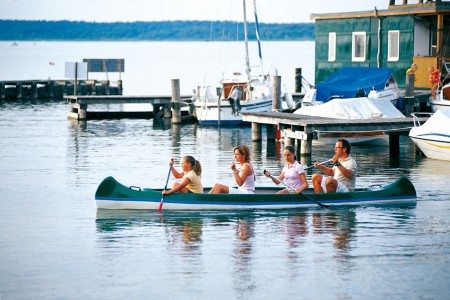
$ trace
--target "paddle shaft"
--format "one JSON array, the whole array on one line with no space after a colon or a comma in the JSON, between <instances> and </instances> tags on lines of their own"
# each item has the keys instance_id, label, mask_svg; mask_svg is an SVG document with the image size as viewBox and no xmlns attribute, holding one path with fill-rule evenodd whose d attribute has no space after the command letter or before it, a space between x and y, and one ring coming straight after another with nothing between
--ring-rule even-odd
<instances>
[{"instance_id":1,"label":"paddle shaft","mask_svg":"<svg viewBox=\"0 0 450 300\"><path fill-rule=\"evenodd\" d=\"M320 206L320 207L325 208L330 208L330 206L328 205L323 204L318 202L307 195L305 194L306 193L300 192L304 197ZM287 187L293 190L295 190L295 189L286 183L275 177L271 175L269 175L272 179L276 180L276 181L281 183ZM266 172L266 170L264 170L264 175Z\"/></svg>"},{"instance_id":2,"label":"paddle shaft","mask_svg":"<svg viewBox=\"0 0 450 300\"><path fill-rule=\"evenodd\" d=\"M169 168L169 170L166 182L164 189L165 191L167 188L167 187L170 176L173 165L171 164ZM165 195L166 194L163 194L158 209L159 213L162 209L163 203Z\"/></svg>"},{"instance_id":3,"label":"paddle shaft","mask_svg":"<svg viewBox=\"0 0 450 300\"><path fill-rule=\"evenodd\" d=\"M318 164L319 165L321 165L332 161L334 159L330 159L328 160L327 160ZM306 167L303 169L306 170L314 167L314 165Z\"/></svg>"}]
</instances>

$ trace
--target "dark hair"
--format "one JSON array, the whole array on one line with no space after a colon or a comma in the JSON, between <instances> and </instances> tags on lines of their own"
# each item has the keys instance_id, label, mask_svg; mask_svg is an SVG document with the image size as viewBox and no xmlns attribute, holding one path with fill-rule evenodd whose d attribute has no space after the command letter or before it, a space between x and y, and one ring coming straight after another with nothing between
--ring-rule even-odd
<instances>
[{"instance_id":1,"label":"dark hair","mask_svg":"<svg viewBox=\"0 0 450 300\"><path fill-rule=\"evenodd\" d=\"M343 139L338 139L337 141L342 143L342 147L347 149L347 154L350 154L351 150L351 144L347 141L349 140Z\"/></svg>"},{"instance_id":2,"label":"dark hair","mask_svg":"<svg viewBox=\"0 0 450 300\"><path fill-rule=\"evenodd\" d=\"M284 147L284 150L286 150L290 152L294 155L294 159L297 160L296 154L295 147L291 145L288 145Z\"/></svg>"},{"instance_id":3,"label":"dark hair","mask_svg":"<svg viewBox=\"0 0 450 300\"><path fill-rule=\"evenodd\" d=\"M238 150L240 154L244 156L244 160L245 162L249 162L250 160L250 152L249 148L245 145L241 145L236 147L235 147L233 151L234 153L237 149Z\"/></svg>"},{"instance_id":4,"label":"dark hair","mask_svg":"<svg viewBox=\"0 0 450 300\"><path fill-rule=\"evenodd\" d=\"M199 161L197 161L194 157L190 156L184 156L182 160L184 160L186 162L190 163L192 168L197 175L200 176L202 171L201 165Z\"/></svg>"}]
</instances>

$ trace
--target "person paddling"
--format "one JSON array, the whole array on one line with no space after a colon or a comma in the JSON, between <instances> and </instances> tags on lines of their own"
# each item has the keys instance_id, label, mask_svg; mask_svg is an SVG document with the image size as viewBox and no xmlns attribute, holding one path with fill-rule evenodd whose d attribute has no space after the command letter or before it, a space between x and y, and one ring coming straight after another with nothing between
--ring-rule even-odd
<instances>
[{"instance_id":1,"label":"person paddling","mask_svg":"<svg viewBox=\"0 0 450 300\"><path fill-rule=\"evenodd\" d=\"M272 176L269 171L265 171L264 173L266 177L270 177L274 183L278 185L284 179L286 179L286 184L287 188L277 192L277 194L297 193L298 194L304 190L308 188L308 184L304 170L303 166L297 161L294 146L289 145L284 148L283 154L286 164L283 169L281 173L278 177L278 180Z\"/></svg>"},{"instance_id":2,"label":"person paddling","mask_svg":"<svg viewBox=\"0 0 450 300\"><path fill-rule=\"evenodd\" d=\"M202 170L200 162L191 156L184 156L181 161L181 165L183 172L179 172L173 167L171 169L172 175L178 179L182 178L181 183L175 182L170 190L163 190L162 193L164 195L169 195L176 192L183 193L203 193L203 186L201 180L201 174ZM173 166L175 160L172 158L168 164Z\"/></svg>"},{"instance_id":3,"label":"person paddling","mask_svg":"<svg viewBox=\"0 0 450 300\"><path fill-rule=\"evenodd\" d=\"M350 156L351 148L350 143L345 139L338 139L335 145L333 159L334 167L329 168L317 162L314 165L314 167L322 170L327 176L317 173L312 176L312 181L315 193L352 192L355 188L357 169L357 162Z\"/></svg>"},{"instance_id":4,"label":"person paddling","mask_svg":"<svg viewBox=\"0 0 450 300\"><path fill-rule=\"evenodd\" d=\"M250 152L249 148L245 145L241 145L234 148L234 154L235 160L230 165L235 180L239 188L232 188L226 185L218 183L215 184L209 193L212 194L253 194L255 191L255 184L256 176L254 172L253 168L250 162ZM239 171L236 166L236 161L241 165L241 169Z\"/></svg>"}]
</instances>

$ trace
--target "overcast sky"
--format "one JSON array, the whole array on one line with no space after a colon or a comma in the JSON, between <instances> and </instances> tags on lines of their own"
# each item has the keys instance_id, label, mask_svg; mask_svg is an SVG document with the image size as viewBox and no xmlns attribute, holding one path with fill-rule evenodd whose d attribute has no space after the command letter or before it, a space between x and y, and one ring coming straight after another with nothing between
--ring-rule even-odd
<instances>
[{"instance_id":1,"label":"overcast sky","mask_svg":"<svg viewBox=\"0 0 450 300\"><path fill-rule=\"evenodd\" d=\"M242 20L242 0L0 0L0 19L37 20L66 20L108 22L123 21L127 22L134 21L194 20ZM373 10L375 6L380 10L387 9L389 0L257 0L257 7L259 22L270 23L288 23L311 22L310 14L347 12ZM254 21L252 5L253 0L247 0L247 14L249 21Z\"/></svg>"}]
</instances>

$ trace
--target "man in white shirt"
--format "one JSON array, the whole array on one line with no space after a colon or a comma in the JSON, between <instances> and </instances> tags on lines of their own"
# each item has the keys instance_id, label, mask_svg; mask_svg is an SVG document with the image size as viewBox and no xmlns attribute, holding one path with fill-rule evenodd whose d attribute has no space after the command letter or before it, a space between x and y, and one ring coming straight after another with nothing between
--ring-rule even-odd
<instances>
[{"instance_id":1,"label":"man in white shirt","mask_svg":"<svg viewBox=\"0 0 450 300\"><path fill-rule=\"evenodd\" d=\"M326 176L317 173L312 176L312 181L315 192L318 193L350 192L354 191L356 183L357 165L356 161L350 156L351 146L349 142L345 139L337 139L334 150L335 154L332 158L334 165L331 169L317 162L314 165L315 168L321 169Z\"/></svg>"}]
</instances>

